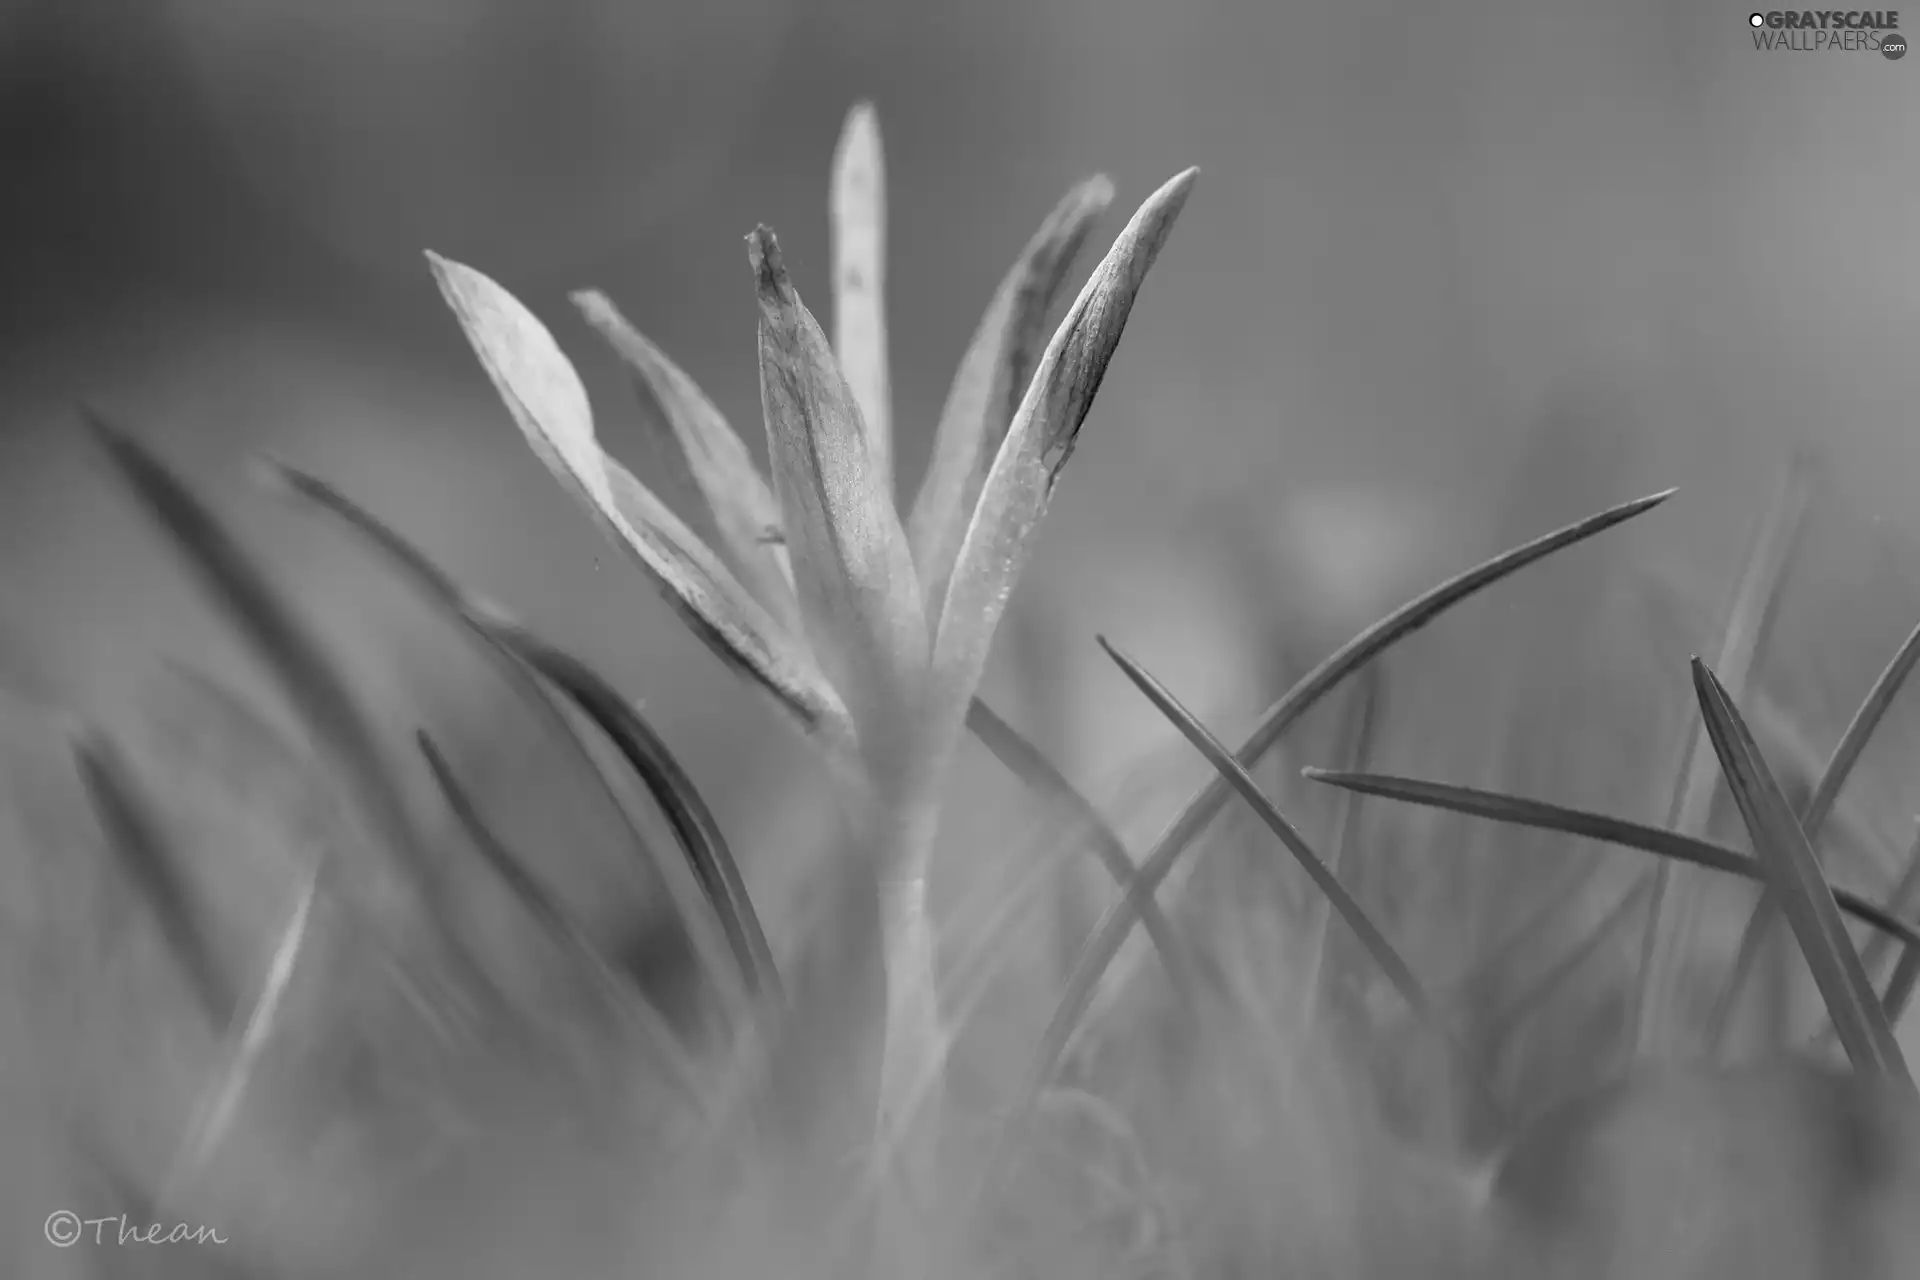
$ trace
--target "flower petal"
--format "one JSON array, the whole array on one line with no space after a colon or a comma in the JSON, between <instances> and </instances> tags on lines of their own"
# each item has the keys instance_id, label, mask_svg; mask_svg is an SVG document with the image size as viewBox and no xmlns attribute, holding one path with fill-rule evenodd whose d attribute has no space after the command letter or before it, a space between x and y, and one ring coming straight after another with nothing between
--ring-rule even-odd
<instances>
[{"instance_id":1,"label":"flower petal","mask_svg":"<svg viewBox=\"0 0 1920 1280\"><path fill-rule=\"evenodd\" d=\"M864 443L861 414L820 329L795 292L771 232L761 226L748 239L758 289L761 381L775 491L781 504L801 612L816 655L853 713L871 762L900 744L865 740L870 733L890 737L917 702L929 658L926 622L908 545L884 481Z\"/></svg>"},{"instance_id":2,"label":"flower petal","mask_svg":"<svg viewBox=\"0 0 1920 1280\"><path fill-rule=\"evenodd\" d=\"M677 441L694 481L711 511L732 563L756 598L781 625L796 635L798 620L779 510L772 491L744 442L694 380L627 321L609 298L595 290L572 293L571 300L631 371L640 387L657 403Z\"/></svg>"},{"instance_id":3,"label":"flower petal","mask_svg":"<svg viewBox=\"0 0 1920 1280\"><path fill-rule=\"evenodd\" d=\"M833 287L834 352L860 411L875 471L891 500L894 482L888 352L884 300L885 240L885 180L883 154L876 116L871 103L861 102L849 112L834 155L830 193L830 247Z\"/></svg>"},{"instance_id":4,"label":"flower petal","mask_svg":"<svg viewBox=\"0 0 1920 1280\"><path fill-rule=\"evenodd\" d=\"M597 445L586 389L544 325L497 283L471 268L428 253L436 279L487 373L534 451L617 543L629 550L698 636L724 661L770 692L808 731L836 741L850 736L844 707L809 658L670 509Z\"/></svg>"},{"instance_id":5,"label":"flower petal","mask_svg":"<svg viewBox=\"0 0 1920 1280\"><path fill-rule=\"evenodd\" d=\"M1051 212L1001 282L962 359L938 423L932 457L908 521L909 535L931 618L938 619L950 573L987 474L1032 376L1044 335L1044 325L1080 248L1113 197L1112 183L1102 175L1074 186Z\"/></svg>"},{"instance_id":6,"label":"flower petal","mask_svg":"<svg viewBox=\"0 0 1920 1280\"><path fill-rule=\"evenodd\" d=\"M1032 537L1119 340L1139 290L1190 191L1198 170L1189 169L1166 183L1142 204L1085 286L1048 345L986 479L958 555L935 634L933 673L935 705L928 710L939 733L958 726L983 672L990 644L1015 582L1030 553Z\"/></svg>"}]
</instances>

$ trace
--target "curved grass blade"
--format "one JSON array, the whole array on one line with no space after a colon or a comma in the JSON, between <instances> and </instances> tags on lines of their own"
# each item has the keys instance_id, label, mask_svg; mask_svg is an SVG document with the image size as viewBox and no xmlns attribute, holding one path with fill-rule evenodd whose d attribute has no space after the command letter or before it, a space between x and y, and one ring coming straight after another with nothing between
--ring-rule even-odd
<instances>
[{"instance_id":1,"label":"curved grass blade","mask_svg":"<svg viewBox=\"0 0 1920 1280\"><path fill-rule=\"evenodd\" d=\"M178 479L136 442L89 409L82 416L109 459L149 513L174 542L209 593L248 642L313 735L317 749L411 885L424 917L444 944L447 955L480 992L489 989L444 912L436 872L419 841L384 752L336 673L278 592L235 541Z\"/></svg>"},{"instance_id":2,"label":"curved grass blade","mask_svg":"<svg viewBox=\"0 0 1920 1280\"><path fill-rule=\"evenodd\" d=\"M886 260L886 200L884 159L876 113L871 103L860 102L851 109L835 148L831 172L829 219L834 332L832 349L860 415L870 452L872 472L891 505L894 481L889 368L884 292Z\"/></svg>"},{"instance_id":3,"label":"curved grass blade","mask_svg":"<svg viewBox=\"0 0 1920 1280\"><path fill-rule=\"evenodd\" d=\"M1227 748L1161 684L1130 657L1101 636L1099 643L1121 670L1233 787L1286 847L1359 940L1408 1005L1423 1020L1436 1021L1436 1007L1412 969L1291 822L1278 809Z\"/></svg>"},{"instance_id":4,"label":"curved grass blade","mask_svg":"<svg viewBox=\"0 0 1920 1280\"><path fill-rule=\"evenodd\" d=\"M1606 510L1524 544L1442 583L1361 631L1307 674L1266 711L1235 757L1243 769L1253 767L1292 725L1338 685L1399 640L1425 626L1450 607L1537 560L1655 508L1677 491L1671 489ZM1135 920L1129 901L1122 897L1110 905L1083 949L1043 1044L1067 1043L1091 1003L1101 979L1126 940ZM1140 877L1149 891L1157 891L1182 853L1218 813L1233 789L1224 778L1215 778L1190 799L1140 865Z\"/></svg>"},{"instance_id":5,"label":"curved grass blade","mask_svg":"<svg viewBox=\"0 0 1920 1280\"><path fill-rule=\"evenodd\" d=\"M631 1032L653 1055L688 1101L710 1116L712 1105L688 1054L662 1016L616 972L577 918L538 881L490 829L430 736L421 730L415 740L446 803L478 854L548 934L624 1031Z\"/></svg>"},{"instance_id":6,"label":"curved grass blade","mask_svg":"<svg viewBox=\"0 0 1920 1280\"><path fill-rule=\"evenodd\" d=\"M1920 978L1920 948L1909 946L1902 948L1881 1000L1890 1024L1898 1028L1916 980ZM1887 912L1902 917L1912 911L1920 900L1920 832L1917 832L1907 851L1905 866L1885 904ZM1870 977L1884 968L1887 954L1900 943L1892 936L1877 932L1868 938L1862 952L1862 963ZM1830 1020L1811 1043L1822 1050L1836 1042L1834 1026Z\"/></svg>"},{"instance_id":7,"label":"curved grass blade","mask_svg":"<svg viewBox=\"0 0 1920 1280\"><path fill-rule=\"evenodd\" d=\"M908 519L908 532L931 626L941 615L950 575L985 480L1032 377L1046 332L1045 324L1077 255L1113 196L1112 183L1101 175L1074 186L1049 214L1000 283L963 356L938 421L931 458Z\"/></svg>"},{"instance_id":8,"label":"curved grass blade","mask_svg":"<svg viewBox=\"0 0 1920 1280\"><path fill-rule=\"evenodd\" d=\"M971 701L967 715L967 727L1007 769L1041 797L1059 806L1074 822L1099 861L1123 892L1133 897L1135 908L1177 987L1192 994L1195 969L1193 959L1154 900L1140 885L1137 869L1120 839L1092 804L1052 764L1043 753L977 697Z\"/></svg>"},{"instance_id":9,"label":"curved grass blade","mask_svg":"<svg viewBox=\"0 0 1920 1280\"><path fill-rule=\"evenodd\" d=\"M1488 1045L1501 1046L1534 1011L1542 1007L1607 944L1645 900L1652 887L1652 878L1648 876L1637 880L1577 944L1534 981L1487 1018L1482 1034Z\"/></svg>"},{"instance_id":10,"label":"curved grass blade","mask_svg":"<svg viewBox=\"0 0 1920 1280\"><path fill-rule=\"evenodd\" d=\"M551 647L505 625L498 610L466 593L423 554L386 525L325 482L290 467L269 460L262 470L269 481L338 520L369 543L422 597L474 638L503 681L513 688L600 789L633 846L645 856L647 843L593 756L551 695L529 653L551 652ZM711 817L662 744L651 754L629 752L634 734L608 732L665 813L682 854L700 886L731 950L732 965L708 965L717 974L737 969L747 995L777 992L770 951L749 903L739 915L745 896L730 853ZM549 664L568 673L573 687L561 690L606 731L606 720L582 703L581 690L599 691L598 712L621 700L582 663L559 654ZM676 902L697 945L704 945L703 913ZM672 772L656 767L663 758ZM678 879L667 874L670 887Z\"/></svg>"},{"instance_id":11,"label":"curved grass blade","mask_svg":"<svg viewBox=\"0 0 1920 1280\"><path fill-rule=\"evenodd\" d=\"M1861 1074L1898 1080L1910 1091L1915 1087L1901 1051L1853 945L1813 851L1724 686L1697 656L1690 666L1707 731L1763 866L1804 954L1850 1062Z\"/></svg>"},{"instance_id":12,"label":"curved grass blade","mask_svg":"<svg viewBox=\"0 0 1920 1280\"><path fill-rule=\"evenodd\" d=\"M957 735L968 704L979 684L991 644L1015 583L1031 552L1033 537L1120 340L1140 290L1191 191L1198 170L1188 169L1165 183L1140 206L1093 273L1049 343L985 479L950 575L949 593L934 631L932 733Z\"/></svg>"},{"instance_id":13,"label":"curved grass blade","mask_svg":"<svg viewBox=\"0 0 1920 1280\"><path fill-rule=\"evenodd\" d=\"M476 270L429 253L428 259L442 293L499 394L536 455L586 509L607 536L631 555L688 625L723 662L772 695L808 733L821 736L835 750L853 740L843 704L805 652L670 509L598 445L586 389L544 325L504 288Z\"/></svg>"},{"instance_id":14,"label":"curved grass blade","mask_svg":"<svg viewBox=\"0 0 1920 1280\"><path fill-rule=\"evenodd\" d=\"M1841 791L1871 737L1920 658L1920 627L1913 629L1876 680L1846 728L1827 763L1798 823L1818 857L1820 836ZM1781 911L1777 895L1765 890L1743 929L1734 966L1714 1017L1712 1044L1722 1045L1732 1010ZM1863 960L1869 972L1876 966Z\"/></svg>"},{"instance_id":15,"label":"curved grass blade","mask_svg":"<svg viewBox=\"0 0 1920 1280\"><path fill-rule=\"evenodd\" d=\"M1798 545L1807 503L1807 475L1812 459L1803 452L1793 459L1776 498L1764 516L1752 542L1726 618L1717 663L1735 689L1745 689L1767 639L1793 553ZM1677 1007L1682 973L1691 952L1709 882L1663 861L1657 868L1643 939L1640 979L1633 998L1633 1041L1636 1057L1655 1052L1680 1032ZM1705 832L1718 773L1698 720L1690 719L1665 826L1689 835Z\"/></svg>"},{"instance_id":16,"label":"curved grass blade","mask_svg":"<svg viewBox=\"0 0 1920 1280\"><path fill-rule=\"evenodd\" d=\"M278 1023L279 1013L305 941L315 899L319 891L318 867L304 878L247 1021L231 1039L224 1069L196 1105L185 1139L176 1153L155 1200L168 1206L176 1202L178 1187L206 1165L231 1126L256 1067Z\"/></svg>"},{"instance_id":17,"label":"curved grass blade","mask_svg":"<svg viewBox=\"0 0 1920 1280\"><path fill-rule=\"evenodd\" d=\"M760 375L773 478L793 565L799 608L813 650L854 717L865 759L874 767L897 770L921 693L928 656L927 627L912 559L884 475L875 469L857 404L817 324L794 290L773 234L762 225L747 239L760 305Z\"/></svg>"},{"instance_id":18,"label":"curved grass blade","mask_svg":"<svg viewBox=\"0 0 1920 1280\"><path fill-rule=\"evenodd\" d=\"M1301 775L1309 780L1380 797L1509 824L1555 832L1630 849L1763 883L1765 874L1756 859L1726 847L1665 829L1531 799L1451 784L1376 774L1349 774L1308 767ZM1844 889L1834 889L1834 897L1841 910L1908 945L1920 944L1920 931L1876 904Z\"/></svg>"},{"instance_id":19,"label":"curved grass blade","mask_svg":"<svg viewBox=\"0 0 1920 1280\"><path fill-rule=\"evenodd\" d=\"M799 622L780 512L772 491L743 440L693 379L629 323L605 294L587 289L570 294L572 302L631 371L638 390L658 406L676 440L694 484L707 503L735 566L756 598L779 625L790 634L798 634Z\"/></svg>"},{"instance_id":20,"label":"curved grass blade","mask_svg":"<svg viewBox=\"0 0 1920 1280\"><path fill-rule=\"evenodd\" d=\"M1344 753L1349 769L1364 770L1373 750L1376 727L1376 713L1383 681L1380 667L1370 665L1361 672L1346 721ZM1319 1014L1320 986L1325 968L1332 900L1323 896L1310 905L1306 944L1309 967L1300 981L1303 1003L1302 1027L1310 1031ZM1358 796L1350 792L1341 797L1330 846L1333 852L1327 869L1336 876L1351 860L1357 827Z\"/></svg>"},{"instance_id":21,"label":"curved grass blade","mask_svg":"<svg viewBox=\"0 0 1920 1280\"><path fill-rule=\"evenodd\" d=\"M587 664L518 627L498 621L491 630L529 666L566 695L602 731L641 778L666 817L692 869L712 903L753 993L776 1002L783 1000L778 968L736 861L714 815L667 745L633 706Z\"/></svg>"},{"instance_id":22,"label":"curved grass blade","mask_svg":"<svg viewBox=\"0 0 1920 1280\"><path fill-rule=\"evenodd\" d=\"M208 1028L217 1034L229 1025L238 1006L238 995L203 924L202 913L187 882L186 860L151 807L119 752L103 734L84 729L72 745L74 760L86 792L121 871L144 898Z\"/></svg>"}]
</instances>

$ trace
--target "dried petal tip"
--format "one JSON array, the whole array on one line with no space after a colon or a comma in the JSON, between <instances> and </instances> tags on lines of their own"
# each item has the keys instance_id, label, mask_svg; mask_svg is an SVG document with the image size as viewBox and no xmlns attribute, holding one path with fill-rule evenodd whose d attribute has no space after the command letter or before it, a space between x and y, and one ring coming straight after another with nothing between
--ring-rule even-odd
<instances>
[{"instance_id":1,"label":"dried petal tip","mask_svg":"<svg viewBox=\"0 0 1920 1280\"><path fill-rule=\"evenodd\" d=\"M750 263L763 302L774 301L784 305L792 302L793 289L774 232L763 223L747 236Z\"/></svg>"}]
</instances>

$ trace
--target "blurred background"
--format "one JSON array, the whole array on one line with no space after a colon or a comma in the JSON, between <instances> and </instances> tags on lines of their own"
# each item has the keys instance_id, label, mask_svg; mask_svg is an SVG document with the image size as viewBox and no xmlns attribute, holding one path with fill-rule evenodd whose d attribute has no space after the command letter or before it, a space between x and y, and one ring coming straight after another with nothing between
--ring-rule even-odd
<instances>
[{"instance_id":1,"label":"blurred background","mask_svg":"<svg viewBox=\"0 0 1920 1280\"><path fill-rule=\"evenodd\" d=\"M595 533L524 448L431 285L420 251L429 247L490 272L550 323L587 378L613 450L628 453L642 430L617 367L564 301L567 289L601 286L762 446L743 234L763 219L779 231L803 293L825 310L826 164L846 109L861 97L877 103L888 159L893 376L902 491L913 493L952 368L1001 271L1060 192L1090 171L1111 173L1121 193L1098 246L1164 177L1198 163L1201 184L1143 297L1016 603L991 685L1079 777L1103 774L1163 729L1091 644L1109 631L1202 707L1257 708L1260 627L1275 621L1331 640L1374 607L1509 540L1658 486L1682 485L1683 500L1630 534L1685 586L1716 600L1793 441L1826 441L1845 509L1892 529L1912 521L1920 438L1913 430L1920 184L1909 161L1920 65L1868 55L1761 54L1730 5L1491 0L1467 5L1005 0L938 6L863 0L544 0L5 0L0 18L0 656L49 697L111 706L157 652L220 652L196 598L80 445L72 405L84 398L164 449L278 568L373 682L402 680L358 550L245 483L245 456L265 448L331 478L480 589L599 661L639 697L721 808L750 815L790 775L791 745ZM1248 565L1273 591L1249 596Z\"/></svg>"}]
</instances>

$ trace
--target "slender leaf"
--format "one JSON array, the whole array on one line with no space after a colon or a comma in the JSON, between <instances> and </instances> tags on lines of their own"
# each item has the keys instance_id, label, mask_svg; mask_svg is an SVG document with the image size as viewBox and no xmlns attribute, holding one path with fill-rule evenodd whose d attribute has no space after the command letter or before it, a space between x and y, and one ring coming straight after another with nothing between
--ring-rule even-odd
<instances>
[{"instance_id":1,"label":"slender leaf","mask_svg":"<svg viewBox=\"0 0 1920 1280\"><path fill-rule=\"evenodd\" d=\"M1898 1027L1915 984L1920 978L1920 947L1903 946L1881 1001L1891 1025ZM1906 917L1920 901L1920 831L1917 831L1906 855L1906 863L1892 892L1887 896L1885 908L1892 915ZM1891 935L1875 931L1868 939L1862 953L1862 964L1870 978L1884 968L1887 954L1901 943ZM1837 1040L1831 1019L1811 1042L1822 1049Z\"/></svg>"},{"instance_id":2,"label":"slender leaf","mask_svg":"<svg viewBox=\"0 0 1920 1280\"><path fill-rule=\"evenodd\" d=\"M1434 1019L1435 1007L1422 984L1389 941L1294 826L1269 799L1224 744L1200 723L1165 687L1125 653L1103 637L1098 642L1123 672L1233 787L1292 854L1408 1004L1424 1020Z\"/></svg>"},{"instance_id":3,"label":"slender leaf","mask_svg":"<svg viewBox=\"0 0 1920 1280\"><path fill-rule=\"evenodd\" d=\"M692 378L630 324L607 296L589 289L570 295L575 305L632 372L637 388L658 406L676 440L694 484L711 511L733 565L755 597L781 627L797 635L799 622L779 509L769 485L741 437Z\"/></svg>"},{"instance_id":4,"label":"slender leaf","mask_svg":"<svg viewBox=\"0 0 1920 1280\"><path fill-rule=\"evenodd\" d=\"M1796 455L1753 540L1725 622L1717 663L1735 689L1745 689L1769 633L1790 560L1798 543L1805 509L1809 456ZM1678 1003L1683 971L1690 956L1707 883L1664 862L1657 867L1643 938L1640 978L1634 997L1633 1021L1635 1054L1649 1054L1680 1027ZM1690 720L1665 826L1691 836L1705 832L1717 774L1698 720Z\"/></svg>"},{"instance_id":5,"label":"slender leaf","mask_svg":"<svg viewBox=\"0 0 1920 1280\"><path fill-rule=\"evenodd\" d=\"M817 734L836 749L852 739L843 704L802 647L781 631L769 614L670 509L598 446L585 388L543 324L496 282L470 268L430 253L428 257L440 288L496 389L536 455L588 511L606 535L631 554L692 629L724 662L770 693L811 734Z\"/></svg>"},{"instance_id":6,"label":"slender leaf","mask_svg":"<svg viewBox=\"0 0 1920 1280\"><path fill-rule=\"evenodd\" d=\"M1631 849L1763 883L1765 875L1756 859L1724 846L1656 827L1531 799L1450 784L1375 774L1347 774L1312 768L1301 771L1307 779L1371 795L1515 825L1556 832ZM1834 896L1841 910L1907 944L1920 944L1920 932L1876 904L1846 890L1835 889Z\"/></svg>"},{"instance_id":7,"label":"slender leaf","mask_svg":"<svg viewBox=\"0 0 1920 1280\"><path fill-rule=\"evenodd\" d=\"M1136 298L1192 188L1198 171L1190 168L1164 184L1140 206L1083 289L1047 347L984 482L957 556L935 635L933 733L957 732L966 708L979 683L992 640L1015 583L1030 554L1034 534L1123 333Z\"/></svg>"},{"instance_id":8,"label":"slender leaf","mask_svg":"<svg viewBox=\"0 0 1920 1280\"><path fill-rule=\"evenodd\" d=\"M1920 626L1913 629L1871 687L1826 764L1798 822L1818 858L1821 834L1841 791L1871 737L1920 657ZM1742 931L1735 963L1714 1019L1713 1043L1722 1044L1733 1008L1781 911L1776 894L1765 890Z\"/></svg>"},{"instance_id":9,"label":"slender leaf","mask_svg":"<svg viewBox=\"0 0 1920 1280\"><path fill-rule=\"evenodd\" d=\"M801 614L816 654L853 713L863 740L867 760L877 762L903 745L891 739L916 708L927 662L927 630L912 560L888 490L862 440L861 414L817 324L793 288L772 232L760 226L748 240L759 295L761 384L774 481L788 538Z\"/></svg>"},{"instance_id":10,"label":"slender leaf","mask_svg":"<svg viewBox=\"0 0 1920 1280\"><path fill-rule=\"evenodd\" d=\"M968 709L968 728L1006 768L1039 795L1058 806L1069 815L1108 874L1127 895L1138 895L1133 904L1176 985L1189 993L1193 991L1194 961L1151 895L1143 892L1135 865L1117 834L1089 801L1053 765L1042 752L977 697Z\"/></svg>"},{"instance_id":11,"label":"slender leaf","mask_svg":"<svg viewBox=\"0 0 1920 1280\"><path fill-rule=\"evenodd\" d=\"M750 992L778 1001L782 990L777 966L737 863L714 815L670 749L628 700L583 662L520 628L502 621L494 623L493 631L539 674L568 696L601 731L635 770L666 817L692 869L713 905L747 980Z\"/></svg>"},{"instance_id":12,"label":"slender leaf","mask_svg":"<svg viewBox=\"0 0 1920 1280\"><path fill-rule=\"evenodd\" d=\"M1920 830L1916 834L1907 851L1904 866L1893 889L1886 899L1886 907L1892 913L1903 917L1920 907ZM1898 945L1896 941L1882 934L1877 933L1868 939L1863 954L1863 964L1871 975L1884 967L1887 954ZM1902 948L1903 959L1911 949Z\"/></svg>"},{"instance_id":13,"label":"slender leaf","mask_svg":"<svg viewBox=\"0 0 1920 1280\"><path fill-rule=\"evenodd\" d=\"M1843 923L1813 851L1724 686L1697 656L1690 666L1707 731L1762 864L1811 969L1842 1044L1857 1072L1894 1079L1914 1088L1905 1060Z\"/></svg>"},{"instance_id":14,"label":"slender leaf","mask_svg":"<svg viewBox=\"0 0 1920 1280\"><path fill-rule=\"evenodd\" d=\"M583 690L603 712L620 698L582 663L567 657L508 623L498 609L467 594L424 555L385 524L320 479L270 461L262 469L266 479L340 521L365 540L433 606L474 638L503 681L516 691L581 770L598 785L605 800L619 818L634 849L645 855L649 846L587 746L540 679L560 670L571 679L562 694L580 703ZM667 815L678 846L732 950L732 966L708 965L715 974L737 968L745 993L759 993L772 970L770 954L756 920L740 920L736 914L745 895L728 889L729 878L737 884L739 875L709 813L703 822L690 814L706 810L676 765L670 775L657 767L658 758L672 759L661 743L656 751L630 751L626 739L633 736L625 730L608 732ZM697 946L711 953L702 919L707 914L678 899L676 903ZM605 730L607 720L584 705L582 709ZM676 885L679 879L666 869L667 884Z\"/></svg>"},{"instance_id":15,"label":"slender leaf","mask_svg":"<svg viewBox=\"0 0 1920 1280\"><path fill-rule=\"evenodd\" d=\"M885 308L886 201L884 159L876 113L870 103L856 103L846 120L833 157L829 210L834 332L832 349L843 372L868 441L874 484L892 500L894 482L888 347Z\"/></svg>"},{"instance_id":16,"label":"slender leaf","mask_svg":"<svg viewBox=\"0 0 1920 1280\"><path fill-rule=\"evenodd\" d=\"M317 871L308 873L303 879L262 984L245 1024L235 1029L220 1072L197 1103L189 1123L187 1137L176 1153L156 1199L161 1204L175 1204L179 1185L204 1168L229 1131L253 1074L278 1024L279 1014L304 945L319 884Z\"/></svg>"},{"instance_id":17,"label":"slender leaf","mask_svg":"<svg viewBox=\"0 0 1920 1280\"><path fill-rule=\"evenodd\" d=\"M187 862L112 742L97 732L83 731L73 745L75 762L86 791L121 870L143 896L208 1028L218 1034L233 1019L239 998L208 933L203 914L190 887Z\"/></svg>"},{"instance_id":18,"label":"slender leaf","mask_svg":"<svg viewBox=\"0 0 1920 1280\"><path fill-rule=\"evenodd\" d=\"M1553 998L1620 930L1644 901L1652 886L1652 877L1639 878L1573 948L1498 1009L1487 1015L1481 1034L1488 1044L1498 1046L1516 1031L1526 1018Z\"/></svg>"},{"instance_id":19,"label":"slender leaf","mask_svg":"<svg viewBox=\"0 0 1920 1280\"><path fill-rule=\"evenodd\" d=\"M1671 489L1606 510L1518 547L1444 582L1361 631L1312 670L1263 713L1253 733L1234 756L1243 768L1252 768L1296 721L1343 681L1402 638L1420 629L1453 605L1539 559L1657 507L1676 491ZM1136 919L1125 897L1112 902L1081 952L1051 1026L1043 1036L1042 1044L1067 1043L1089 1006L1105 972L1125 942ZM1140 865L1140 875L1147 888L1157 891L1184 850L1208 825L1231 793L1231 783L1217 777L1187 802Z\"/></svg>"},{"instance_id":20,"label":"slender leaf","mask_svg":"<svg viewBox=\"0 0 1920 1280\"><path fill-rule=\"evenodd\" d=\"M705 1112L711 1103L687 1052L661 1015L614 970L581 921L538 880L487 825L472 800L429 735L421 731L415 740L446 803L477 853L575 967L587 985L625 1032L633 1033L667 1071L674 1086Z\"/></svg>"},{"instance_id":21,"label":"slender leaf","mask_svg":"<svg viewBox=\"0 0 1920 1280\"><path fill-rule=\"evenodd\" d=\"M949 577L988 473L1028 387L1046 335L1045 324L1078 253L1114 194L1111 182L1101 175L1078 184L1055 206L1000 283L962 359L938 421L931 458L908 520L908 531L931 622L937 622L943 608Z\"/></svg>"},{"instance_id":22,"label":"slender leaf","mask_svg":"<svg viewBox=\"0 0 1920 1280\"><path fill-rule=\"evenodd\" d=\"M1359 687L1353 691L1344 737L1344 756L1349 770L1364 770L1373 750L1383 668L1371 664L1361 672ZM1326 965L1332 900L1323 894L1310 903L1305 945L1309 964L1300 984L1303 995L1303 1027L1310 1029L1318 1015L1321 984ZM1358 796L1352 792L1341 796L1332 841L1329 871L1337 875L1351 863L1358 822Z\"/></svg>"},{"instance_id":23,"label":"slender leaf","mask_svg":"<svg viewBox=\"0 0 1920 1280\"><path fill-rule=\"evenodd\" d=\"M443 911L437 874L416 834L384 750L320 648L270 581L197 498L150 453L89 409L82 414L103 450L148 512L167 533L217 603L249 643L311 733L322 758L411 885L418 906L463 979L481 994L490 989ZM458 991L444 995L463 1007Z\"/></svg>"}]
</instances>

